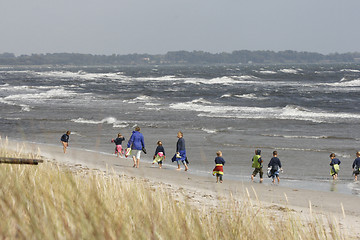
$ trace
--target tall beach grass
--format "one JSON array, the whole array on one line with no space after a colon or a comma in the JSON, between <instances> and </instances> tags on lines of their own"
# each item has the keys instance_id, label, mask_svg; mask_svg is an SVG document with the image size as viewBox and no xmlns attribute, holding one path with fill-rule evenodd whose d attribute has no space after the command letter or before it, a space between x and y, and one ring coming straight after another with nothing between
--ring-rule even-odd
<instances>
[{"instance_id":1,"label":"tall beach grass","mask_svg":"<svg viewBox=\"0 0 360 240\"><path fill-rule=\"evenodd\" d=\"M174 199L173 194L165 187L160 186L155 188L145 181L121 176L111 172L105 173L98 171L81 171L57 165L51 162L46 162L37 166L0 164L0 179L1 183L0 198L0 239L7 239L270 239L347 239L336 224L315 219L305 222L301 221L290 211L285 211L281 217L275 217L270 214L263 214L263 209L253 206L251 201L245 200L239 203L229 196L227 201L219 201L219 207L212 209L208 208L198 209L193 205ZM11 152L7 150L6 140L0 141L0 156L25 157L21 152Z\"/></svg>"}]
</instances>

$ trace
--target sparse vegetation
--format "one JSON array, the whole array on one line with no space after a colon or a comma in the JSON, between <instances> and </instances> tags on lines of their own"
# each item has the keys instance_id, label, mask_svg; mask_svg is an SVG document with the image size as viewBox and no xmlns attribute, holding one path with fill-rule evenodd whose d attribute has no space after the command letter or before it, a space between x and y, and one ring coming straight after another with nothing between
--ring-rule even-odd
<instances>
[{"instance_id":1,"label":"sparse vegetation","mask_svg":"<svg viewBox=\"0 0 360 240\"><path fill-rule=\"evenodd\" d=\"M105 173L98 171L80 171L60 166L50 162L46 162L37 166L0 164L0 179L1 183L0 200L0 239L7 239L272 239L347 239L332 222L324 223L315 219L304 224L290 211L285 211L281 217L276 217L261 213L263 209L253 206L251 201L246 200L240 203L232 199L215 209L198 209L184 202L177 201L166 188L161 187L153 188L147 183L138 179L132 179L112 173ZM0 140L0 156L24 156L21 152L11 152L7 150L7 142Z\"/></svg>"}]
</instances>

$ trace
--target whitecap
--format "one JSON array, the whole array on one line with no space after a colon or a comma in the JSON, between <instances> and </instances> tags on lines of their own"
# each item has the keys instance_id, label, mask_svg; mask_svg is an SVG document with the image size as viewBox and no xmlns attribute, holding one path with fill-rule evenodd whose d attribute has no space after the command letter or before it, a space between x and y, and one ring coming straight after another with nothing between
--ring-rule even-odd
<instances>
[{"instance_id":1,"label":"whitecap","mask_svg":"<svg viewBox=\"0 0 360 240\"><path fill-rule=\"evenodd\" d=\"M282 69L278 71L281 72L291 74L297 74L298 72L298 70L296 69Z\"/></svg>"},{"instance_id":2,"label":"whitecap","mask_svg":"<svg viewBox=\"0 0 360 240\"><path fill-rule=\"evenodd\" d=\"M260 72L258 73L265 74L275 74L278 72L267 70L262 70L257 72Z\"/></svg>"},{"instance_id":3,"label":"whitecap","mask_svg":"<svg viewBox=\"0 0 360 240\"><path fill-rule=\"evenodd\" d=\"M201 128L201 130L207 133L212 134L216 133L218 131L215 129L213 129Z\"/></svg>"},{"instance_id":4,"label":"whitecap","mask_svg":"<svg viewBox=\"0 0 360 240\"><path fill-rule=\"evenodd\" d=\"M331 112L322 111L315 109L312 110L304 108L298 106L288 105L282 108L280 107L270 107L266 108L256 107L245 107L210 104L204 104L192 101L189 102L170 104L171 109L186 111L192 111L199 112L198 116L202 117L219 118L261 119L276 119L291 120L310 121L319 123L324 122L330 122L349 121L360 120L360 114L346 113L340 113L335 114Z\"/></svg>"},{"instance_id":5,"label":"whitecap","mask_svg":"<svg viewBox=\"0 0 360 240\"><path fill-rule=\"evenodd\" d=\"M5 97L5 100L18 100L25 101L42 99L61 98L67 98L70 96L76 95L76 93L72 91L67 91L62 88L58 89L52 89L46 92L34 93L16 94Z\"/></svg>"},{"instance_id":6,"label":"whitecap","mask_svg":"<svg viewBox=\"0 0 360 240\"><path fill-rule=\"evenodd\" d=\"M235 97L242 98L250 99L254 99L258 98L256 94L252 93L248 94L238 95L234 95Z\"/></svg>"},{"instance_id":7,"label":"whitecap","mask_svg":"<svg viewBox=\"0 0 360 240\"><path fill-rule=\"evenodd\" d=\"M232 78L228 77L223 76L225 77L220 77L211 79L195 78L185 78L184 81L185 83L190 84L197 84L195 85L202 84L216 84L229 85L235 83L233 82L237 82Z\"/></svg>"},{"instance_id":8,"label":"whitecap","mask_svg":"<svg viewBox=\"0 0 360 240\"><path fill-rule=\"evenodd\" d=\"M157 98L145 95L141 95L141 96L136 97L133 99L127 100L123 100L123 102L128 103L133 103L131 104L140 103L144 103L144 102L149 104L153 101L156 101L157 99Z\"/></svg>"},{"instance_id":9,"label":"whitecap","mask_svg":"<svg viewBox=\"0 0 360 240\"><path fill-rule=\"evenodd\" d=\"M75 119L71 119L72 122L84 124L108 124L113 125L114 128L124 128L128 126L128 123L121 121L120 121L113 117L108 117L101 120L95 121L97 120L90 120L82 118Z\"/></svg>"},{"instance_id":10,"label":"whitecap","mask_svg":"<svg viewBox=\"0 0 360 240\"><path fill-rule=\"evenodd\" d=\"M345 78L343 78L339 81L341 82L333 83L334 84L330 84L328 85L338 86L351 87L355 87L360 86L360 79L348 80Z\"/></svg>"},{"instance_id":11,"label":"whitecap","mask_svg":"<svg viewBox=\"0 0 360 240\"><path fill-rule=\"evenodd\" d=\"M232 96L231 94L225 94L220 97L222 98L228 98Z\"/></svg>"},{"instance_id":12,"label":"whitecap","mask_svg":"<svg viewBox=\"0 0 360 240\"><path fill-rule=\"evenodd\" d=\"M32 109L31 108L29 105L23 104L18 104L14 102L3 99L5 98L0 98L0 103L1 103L13 106L17 106L21 107L21 111L24 112L28 112Z\"/></svg>"},{"instance_id":13,"label":"whitecap","mask_svg":"<svg viewBox=\"0 0 360 240\"><path fill-rule=\"evenodd\" d=\"M347 72L360 73L360 70L354 69L343 69L339 71L343 72Z\"/></svg>"},{"instance_id":14,"label":"whitecap","mask_svg":"<svg viewBox=\"0 0 360 240\"><path fill-rule=\"evenodd\" d=\"M199 99L192 100L191 103L197 103L206 104L210 104L212 103L202 98L197 98Z\"/></svg>"}]
</instances>

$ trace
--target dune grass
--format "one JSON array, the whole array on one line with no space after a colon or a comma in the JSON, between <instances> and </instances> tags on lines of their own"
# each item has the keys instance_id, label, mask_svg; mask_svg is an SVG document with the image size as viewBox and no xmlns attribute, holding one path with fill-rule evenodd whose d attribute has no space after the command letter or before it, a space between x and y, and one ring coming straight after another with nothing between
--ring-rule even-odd
<instances>
[{"instance_id":1,"label":"dune grass","mask_svg":"<svg viewBox=\"0 0 360 240\"><path fill-rule=\"evenodd\" d=\"M160 186L155 188L148 183L137 179L128 178L111 173L105 173L98 171L78 171L56 165L50 162L46 162L37 166L0 164L0 179L1 183L0 198L0 239L7 239L347 239L338 229L337 225L330 222L325 223L315 219L304 224L290 212L285 211L281 218L262 213L261 209L252 205L250 201L237 202L229 197L228 201L222 201L219 209L197 209L193 206L175 199L168 189ZM8 151L4 142L0 140L0 156L13 156L22 157L21 153Z\"/></svg>"}]
</instances>

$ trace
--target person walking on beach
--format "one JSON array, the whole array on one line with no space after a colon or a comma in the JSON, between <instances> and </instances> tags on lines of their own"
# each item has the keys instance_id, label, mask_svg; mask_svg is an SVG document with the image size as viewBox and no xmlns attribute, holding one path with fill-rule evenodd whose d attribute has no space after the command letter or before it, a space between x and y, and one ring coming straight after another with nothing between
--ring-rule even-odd
<instances>
[{"instance_id":1,"label":"person walking on beach","mask_svg":"<svg viewBox=\"0 0 360 240\"><path fill-rule=\"evenodd\" d=\"M222 158L222 153L221 151L217 151L216 153L217 157L215 159L215 164L216 164L214 169L213 170L213 175L214 177L216 173L216 183L218 183L220 178L220 183L224 182L223 181L223 166L225 165L225 161L223 157Z\"/></svg>"},{"instance_id":2,"label":"person walking on beach","mask_svg":"<svg viewBox=\"0 0 360 240\"><path fill-rule=\"evenodd\" d=\"M330 156L331 161L330 162L331 169L330 171L330 175L332 175L334 181L335 180L338 178L338 174L340 169L339 166L341 163L341 162L337 157L336 159L335 153L331 153Z\"/></svg>"},{"instance_id":3,"label":"person walking on beach","mask_svg":"<svg viewBox=\"0 0 360 240\"><path fill-rule=\"evenodd\" d=\"M65 154L66 152L66 150L69 144L68 141L69 143L69 137L71 133L72 132L68 131L66 133L62 135L61 139L60 139L63 146L63 150Z\"/></svg>"},{"instance_id":4,"label":"person walking on beach","mask_svg":"<svg viewBox=\"0 0 360 240\"><path fill-rule=\"evenodd\" d=\"M154 160L152 164L158 163L160 169L161 167L162 169L162 164L166 157L165 155L165 151L163 145L162 146L162 141L158 141L157 143L157 147L155 151L155 153L153 157L153 161Z\"/></svg>"},{"instance_id":5,"label":"person walking on beach","mask_svg":"<svg viewBox=\"0 0 360 240\"><path fill-rule=\"evenodd\" d=\"M134 163L133 167L139 168L139 167L141 152L142 151L146 154L144 139L143 135L144 134L140 133L140 128L141 127L137 126L135 127L135 131L133 131L131 136L126 147L131 148L132 154L134 156L132 156Z\"/></svg>"},{"instance_id":6,"label":"person walking on beach","mask_svg":"<svg viewBox=\"0 0 360 240\"><path fill-rule=\"evenodd\" d=\"M118 158L120 154L121 157L123 157L122 143L125 139L120 132L119 134L118 132L118 135L116 139L112 139L111 142L114 142L116 146L115 149L115 155L116 153Z\"/></svg>"},{"instance_id":7,"label":"person walking on beach","mask_svg":"<svg viewBox=\"0 0 360 240\"><path fill-rule=\"evenodd\" d=\"M271 168L270 171L269 177L272 177L272 182L275 183L275 176L278 181L279 184L280 180L279 175L279 170L282 170L282 167L280 159L277 157L278 155L277 151L273 151L273 156L270 161L268 165L268 168Z\"/></svg>"},{"instance_id":8,"label":"person walking on beach","mask_svg":"<svg viewBox=\"0 0 360 240\"><path fill-rule=\"evenodd\" d=\"M188 167L186 163L186 156L185 141L183 137L183 134L180 130L177 134L178 139L176 147L176 154L173 156L172 161L173 162L175 162L176 161L178 166L177 170L180 170L180 161L182 162L185 168L185 171L189 170L188 169Z\"/></svg>"},{"instance_id":9,"label":"person walking on beach","mask_svg":"<svg viewBox=\"0 0 360 240\"><path fill-rule=\"evenodd\" d=\"M360 153L358 150L356 153L356 158L353 163L352 166L354 176L355 174L354 180L357 181L358 176L360 172Z\"/></svg>"},{"instance_id":10,"label":"person walking on beach","mask_svg":"<svg viewBox=\"0 0 360 240\"><path fill-rule=\"evenodd\" d=\"M255 154L252 159L252 166L254 169L254 170L251 176L251 181L254 181L254 177L259 173L260 179L260 183L264 182L263 181L263 168L262 170L263 164L262 166L263 160L261 158L261 150L257 149L255 150Z\"/></svg>"}]
</instances>

